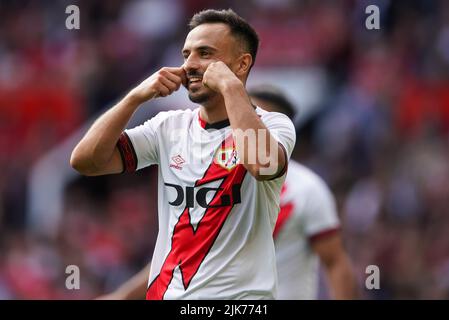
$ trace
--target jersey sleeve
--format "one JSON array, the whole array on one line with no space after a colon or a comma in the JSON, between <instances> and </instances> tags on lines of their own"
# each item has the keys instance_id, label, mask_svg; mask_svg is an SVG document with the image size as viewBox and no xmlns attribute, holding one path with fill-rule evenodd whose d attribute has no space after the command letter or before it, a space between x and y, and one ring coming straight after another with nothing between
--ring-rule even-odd
<instances>
[{"instance_id":1,"label":"jersey sleeve","mask_svg":"<svg viewBox=\"0 0 449 320\"><path fill-rule=\"evenodd\" d=\"M308 196L305 202L303 219L305 233L310 240L313 241L335 232L338 230L340 225L337 212L335 200L330 190L324 182L325 181L317 180L308 190Z\"/></svg>"},{"instance_id":2,"label":"jersey sleeve","mask_svg":"<svg viewBox=\"0 0 449 320\"><path fill-rule=\"evenodd\" d=\"M291 120L285 115L281 113L273 112L268 112L263 114L261 118L263 122L269 131L273 138L275 138L282 146L285 150L289 159L292 153L296 140L296 134L294 126Z\"/></svg>"},{"instance_id":3,"label":"jersey sleeve","mask_svg":"<svg viewBox=\"0 0 449 320\"><path fill-rule=\"evenodd\" d=\"M123 139L123 136L129 140L130 147L129 147L134 154L135 160L134 158L135 163L130 163L131 156L126 156L126 152L123 152L124 147L119 145L119 149L121 153L125 169L123 170L128 172L141 169L151 165L159 163L159 147L158 143L159 139L158 135L160 134L159 130L162 122L165 117L163 112L159 114L143 123L143 124L130 129L125 130L119 141Z\"/></svg>"}]
</instances>

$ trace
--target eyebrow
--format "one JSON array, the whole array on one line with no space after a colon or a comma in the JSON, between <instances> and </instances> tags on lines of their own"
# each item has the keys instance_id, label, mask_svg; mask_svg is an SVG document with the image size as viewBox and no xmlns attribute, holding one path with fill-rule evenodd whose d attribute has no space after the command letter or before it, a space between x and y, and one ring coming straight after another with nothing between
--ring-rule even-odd
<instances>
[{"instance_id":1,"label":"eyebrow","mask_svg":"<svg viewBox=\"0 0 449 320\"><path fill-rule=\"evenodd\" d=\"M218 50L217 49L213 47L205 45L201 46L200 46L194 49L195 50L206 50L214 52ZM185 50L182 50L182 54L186 54L184 53L191 51L187 49L183 49Z\"/></svg>"}]
</instances>

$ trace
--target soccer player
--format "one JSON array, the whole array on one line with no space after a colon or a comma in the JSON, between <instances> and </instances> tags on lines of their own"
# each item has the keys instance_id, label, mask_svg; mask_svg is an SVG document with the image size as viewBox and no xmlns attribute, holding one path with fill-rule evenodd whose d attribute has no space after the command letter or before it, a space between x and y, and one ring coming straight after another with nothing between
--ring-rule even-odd
<instances>
[{"instance_id":1,"label":"soccer player","mask_svg":"<svg viewBox=\"0 0 449 320\"><path fill-rule=\"evenodd\" d=\"M273 234L277 261L278 281L278 298L291 300L318 299L319 261L323 265L331 293L331 297L337 299L352 299L357 298L356 280L352 270L350 261L343 247L340 230L340 225L333 195L323 180L316 174L306 167L290 159L287 176L281 194L281 208ZM293 120L295 116L295 108L283 93L277 87L265 85L250 89L249 93L253 103L267 111L283 113ZM104 299L140 299L144 297L146 280L145 271L138 274L110 294L100 297Z\"/></svg>"},{"instance_id":2,"label":"soccer player","mask_svg":"<svg viewBox=\"0 0 449 320\"><path fill-rule=\"evenodd\" d=\"M184 63L180 68L164 67L142 82L95 122L72 152L71 165L83 175L99 175L134 171L154 164L158 165L158 182L159 192L158 205L159 231L151 264L146 299L276 299L276 260L272 235L279 210L280 192L296 137L294 127L290 119L283 114L267 112L253 106L245 88L247 77L255 61L259 41L256 32L248 23L231 10L207 10L193 15L182 52ZM200 105L197 109L162 112L138 127L125 130L128 121L141 104L157 97L165 97L179 89L182 84L187 88L190 100Z\"/></svg>"},{"instance_id":3,"label":"soccer player","mask_svg":"<svg viewBox=\"0 0 449 320\"><path fill-rule=\"evenodd\" d=\"M343 247L340 231L340 225L333 195L323 180L314 172L297 162L290 160L286 179L281 192L281 208L273 235L275 243L278 277L278 298L292 300L317 299L318 291L319 261L323 265L331 293L331 297L337 299L353 299L357 298L356 284L350 261ZM283 93L277 87L265 85L252 88L249 92L251 99L255 105L271 112L280 112L292 119L295 117L295 108ZM138 274L111 293L102 297L104 299L140 299L144 298L146 278L145 271Z\"/></svg>"},{"instance_id":4,"label":"soccer player","mask_svg":"<svg viewBox=\"0 0 449 320\"><path fill-rule=\"evenodd\" d=\"M334 198L328 187L322 179L311 170L297 162L290 160L286 181L281 192L281 208L273 235L275 242L275 246L277 262L279 299L316 299L318 294L319 262L323 265L333 299L353 299L357 297L356 281L352 269L350 260L343 247L339 221ZM294 119L295 115L295 108L283 93L277 87L265 85L248 90L254 104L270 112L280 112Z\"/></svg>"}]
</instances>

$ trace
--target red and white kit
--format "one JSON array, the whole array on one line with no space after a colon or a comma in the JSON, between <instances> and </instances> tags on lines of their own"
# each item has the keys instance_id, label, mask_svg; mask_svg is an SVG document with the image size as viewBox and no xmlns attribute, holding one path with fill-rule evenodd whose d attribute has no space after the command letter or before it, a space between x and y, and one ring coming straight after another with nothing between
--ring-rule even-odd
<instances>
[{"instance_id":1,"label":"red and white kit","mask_svg":"<svg viewBox=\"0 0 449 320\"><path fill-rule=\"evenodd\" d=\"M318 291L319 259L310 246L312 242L338 231L339 223L334 197L324 181L316 174L301 164L290 160L286 180L281 192L281 209L274 233L278 275L278 299L316 299Z\"/></svg>"},{"instance_id":2,"label":"red and white kit","mask_svg":"<svg viewBox=\"0 0 449 320\"><path fill-rule=\"evenodd\" d=\"M227 120L211 125L206 124L199 116L199 109L162 112L142 125L126 131L118 141L126 171L137 170L153 164L158 164L158 201L159 231L152 261L148 284L147 299L276 299L276 260L272 235L279 211L280 191L285 179L285 173L270 181L258 181L248 173L240 162L236 151L230 126ZM285 115L256 108L256 112L272 135L285 149L289 158L295 143L295 130L291 121Z\"/></svg>"}]
</instances>

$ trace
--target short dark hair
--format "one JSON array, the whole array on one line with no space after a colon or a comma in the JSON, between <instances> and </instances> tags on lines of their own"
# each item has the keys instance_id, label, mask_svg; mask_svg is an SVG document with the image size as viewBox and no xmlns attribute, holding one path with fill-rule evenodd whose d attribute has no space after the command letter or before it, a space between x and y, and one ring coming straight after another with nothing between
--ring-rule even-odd
<instances>
[{"instance_id":1,"label":"short dark hair","mask_svg":"<svg viewBox=\"0 0 449 320\"><path fill-rule=\"evenodd\" d=\"M261 85L256 87L250 88L247 93L252 97L262 100L274 105L279 111L279 112L283 113L293 120L296 115L296 109L292 103L280 89L274 86L270 85Z\"/></svg>"},{"instance_id":2,"label":"short dark hair","mask_svg":"<svg viewBox=\"0 0 449 320\"><path fill-rule=\"evenodd\" d=\"M221 10L207 9L209 10L204 10L197 13L192 17L189 23L189 28L191 30L202 24L211 23L222 23L228 25L233 36L246 43L246 50L252 55L252 62L251 67L254 65L259 45L259 38L255 30L251 26L251 25L238 15L231 9L225 10Z\"/></svg>"}]
</instances>

